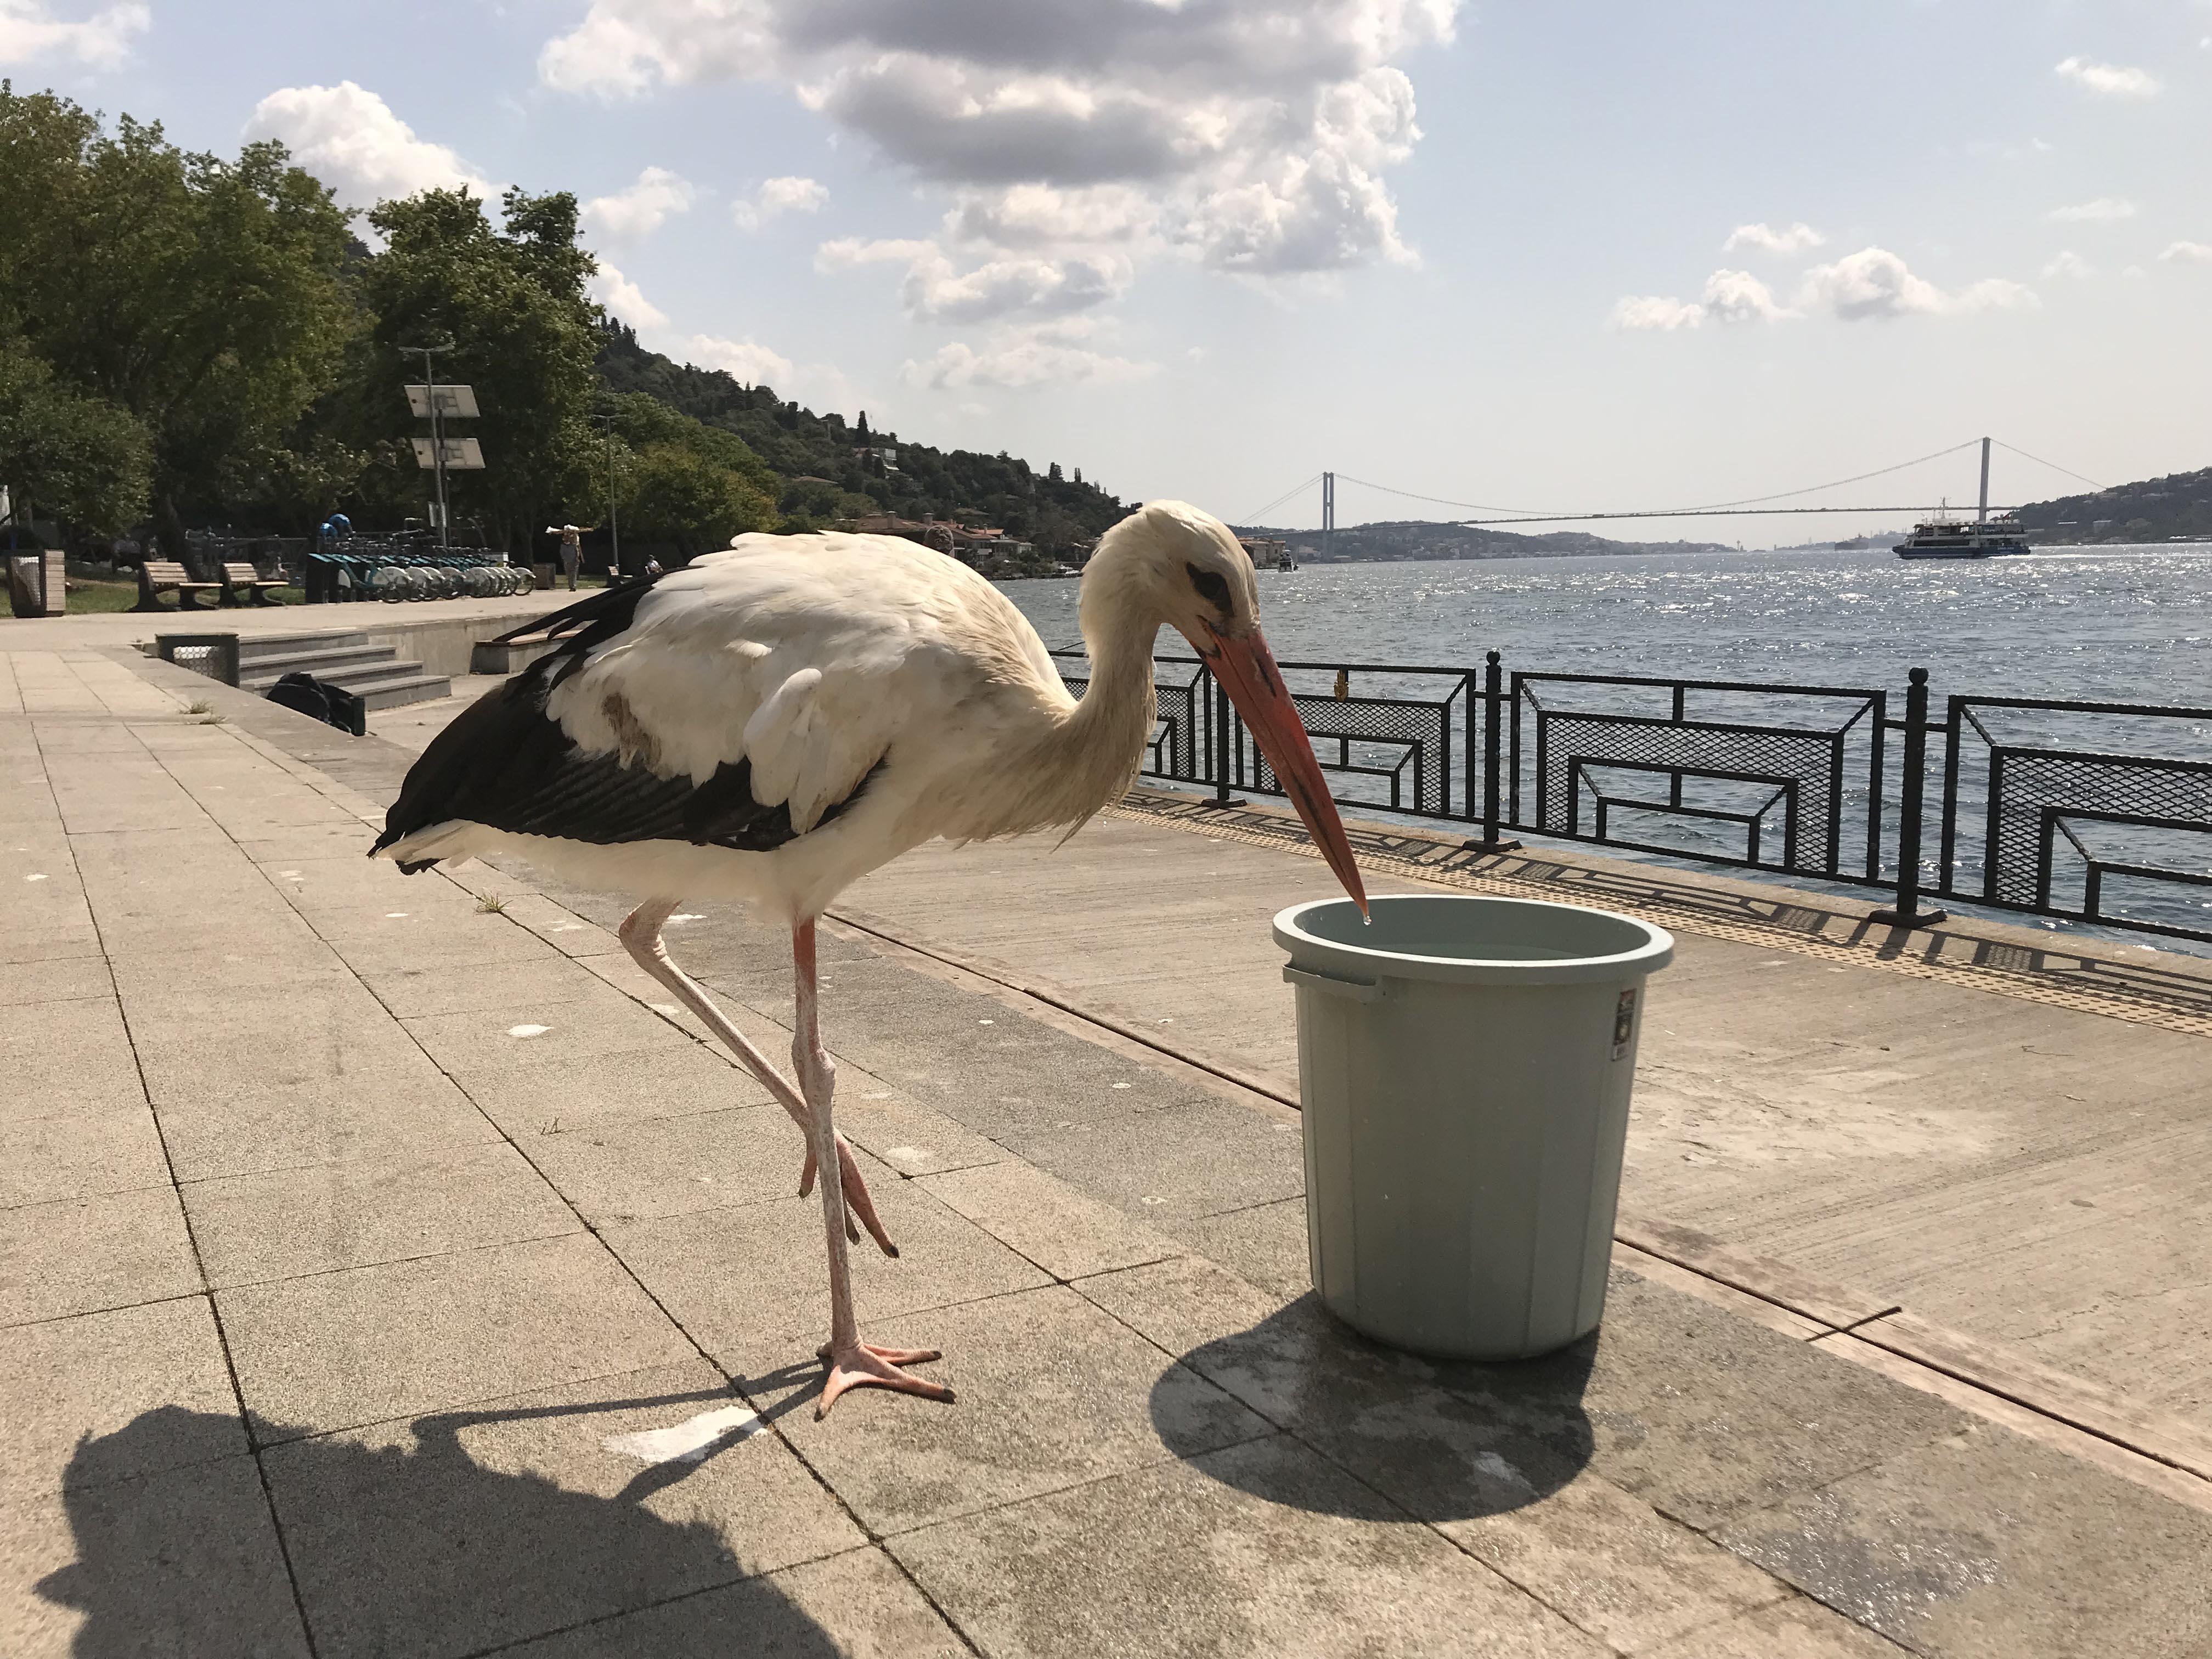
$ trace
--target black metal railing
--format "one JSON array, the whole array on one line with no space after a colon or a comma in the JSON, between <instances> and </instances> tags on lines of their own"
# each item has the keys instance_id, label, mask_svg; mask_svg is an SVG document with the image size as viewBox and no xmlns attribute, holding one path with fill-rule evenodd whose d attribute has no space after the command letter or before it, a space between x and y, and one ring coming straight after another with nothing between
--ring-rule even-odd
<instances>
[{"instance_id":1,"label":"black metal railing","mask_svg":"<svg viewBox=\"0 0 2212 1659\"><path fill-rule=\"evenodd\" d=\"M1942 721L1930 721L1927 671L1911 671L1898 718L1887 689L1511 671L1492 652L1480 668L1285 661L1284 675L1336 799L1343 806L1470 826L1470 844L1502 848L1512 832L1886 892L1892 899L1876 917L1907 927L1943 919L1923 901L1947 900L2084 923L2212 942L2212 708L1953 696ZM1194 656L1155 659L1159 715L1143 771L1149 779L1206 790L1218 805L1242 792L1279 795L1281 788L1212 673ZM1071 690L1084 690L1080 651L1060 650Z\"/></svg>"}]
</instances>

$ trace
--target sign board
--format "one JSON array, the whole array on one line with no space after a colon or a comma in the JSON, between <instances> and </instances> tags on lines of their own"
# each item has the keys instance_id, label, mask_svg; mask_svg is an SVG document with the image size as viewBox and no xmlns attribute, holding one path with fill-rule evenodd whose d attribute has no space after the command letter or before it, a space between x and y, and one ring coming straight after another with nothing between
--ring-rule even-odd
<instances>
[{"instance_id":1,"label":"sign board","mask_svg":"<svg viewBox=\"0 0 2212 1659\"><path fill-rule=\"evenodd\" d=\"M485 465L479 441L473 437L463 438L446 438L442 440L442 462L447 470L483 470ZM418 467L428 471L437 466L439 458L434 454L433 440L417 436L411 440Z\"/></svg>"},{"instance_id":2,"label":"sign board","mask_svg":"<svg viewBox=\"0 0 2212 1659\"><path fill-rule=\"evenodd\" d=\"M441 384L434 387L437 413L441 418L475 419L481 416L471 386L461 384ZM405 386L410 410L415 418L428 419L432 412L432 388L425 385L410 384Z\"/></svg>"}]
</instances>

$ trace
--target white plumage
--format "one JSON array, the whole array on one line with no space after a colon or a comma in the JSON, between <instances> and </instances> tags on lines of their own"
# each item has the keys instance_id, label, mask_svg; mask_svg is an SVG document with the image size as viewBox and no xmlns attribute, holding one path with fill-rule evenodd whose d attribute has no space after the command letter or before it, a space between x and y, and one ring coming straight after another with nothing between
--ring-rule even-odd
<instances>
[{"instance_id":1,"label":"white plumage","mask_svg":"<svg viewBox=\"0 0 2212 1659\"><path fill-rule=\"evenodd\" d=\"M899 538L853 535L750 536L647 586L609 591L550 620L562 641L554 653L470 709L432 744L410 774L374 851L413 869L439 860L514 853L578 883L644 897L622 933L636 960L684 998L775 1093L809 1136L807 1173L836 1158L842 1179L823 1183L832 1294L830 1365L820 1409L861 1382L949 1399L949 1391L900 1369L926 1356L860 1344L852 1316L844 1244L855 1231L846 1205L895 1255L831 1115L831 1065L819 1042L814 977L815 918L854 880L927 839L964 841L1081 823L1128 787L1155 721L1151 657L1158 629L1176 626L1207 661L1348 890L1359 896L1358 872L1291 702L1257 627L1255 573L1234 536L1217 520L1179 503L1157 502L1105 536L1084 576L1080 611L1091 679L1080 702L1070 696L1038 635L1002 592L958 562ZM659 930L682 896L747 901L792 927L797 992L794 1089L666 957Z\"/></svg>"}]
</instances>

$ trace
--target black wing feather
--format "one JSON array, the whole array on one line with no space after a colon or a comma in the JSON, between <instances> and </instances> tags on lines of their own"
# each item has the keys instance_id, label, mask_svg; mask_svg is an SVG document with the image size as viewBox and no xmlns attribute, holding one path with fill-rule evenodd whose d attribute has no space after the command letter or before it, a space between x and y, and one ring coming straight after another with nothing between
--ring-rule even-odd
<instances>
[{"instance_id":1,"label":"black wing feather","mask_svg":"<svg viewBox=\"0 0 2212 1659\"><path fill-rule=\"evenodd\" d=\"M517 632L544 630L561 641L557 648L468 708L434 738L409 772L372 854L435 823L461 820L516 833L547 836L602 845L649 840L677 840L744 851L769 851L796 838L787 803L764 806L751 794L750 760L724 763L704 784L657 775L643 765L625 763L614 753L586 755L546 712L547 698L595 646L629 628L638 601L653 584L650 580L613 587ZM876 768L847 797L825 810L819 822L831 822L863 793ZM410 874L436 862L431 860L402 865Z\"/></svg>"}]
</instances>

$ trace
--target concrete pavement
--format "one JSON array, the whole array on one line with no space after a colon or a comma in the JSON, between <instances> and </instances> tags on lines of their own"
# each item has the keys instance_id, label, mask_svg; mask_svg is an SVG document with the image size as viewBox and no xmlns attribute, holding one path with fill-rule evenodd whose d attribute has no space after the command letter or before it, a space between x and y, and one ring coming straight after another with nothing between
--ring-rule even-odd
<instances>
[{"instance_id":1,"label":"concrete pavement","mask_svg":"<svg viewBox=\"0 0 2212 1659\"><path fill-rule=\"evenodd\" d=\"M1856 1335L1858 1310L1683 1235L1622 1249L1601 1337L1534 1365L1440 1368L1386 1353L1335 1328L1304 1294L1296 1115L1218 1073L1267 1063L1267 1036L1186 1040L1189 1059L947 961L975 941L834 930L823 953L842 1110L904 1257L854 1256L863 1322L881 1340L942 1346L955 1407L861 1394L811 1421L823 1300L817 1218L795 1194L797 1133L617 950L610 900L482 866L409 879L359 854L409 757L158 665L82 652L23 653L0 679L5 1092L0 1102L0 1407L18 1439L0 1486L0 1647L11 1654L1389 1653L1754 1655L2200 1653L2212 1640L2212 1520L2194 1476ZM788 1039L781 943L720 912L680 922L672 943L772 1052ZM1238 901L1283 903L1308 877L1291 855L1137 818L1111 833L1177 837L1217 858L1285 860ZM1259 994L1233 951L1174 1005L1220 1021Z\"/></svg>"}]
</instances>

